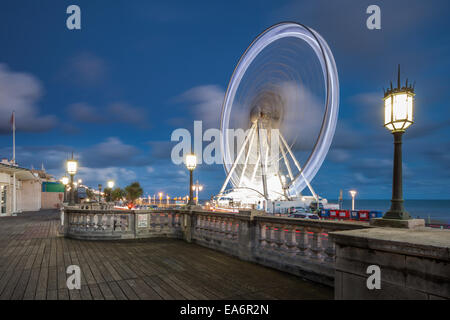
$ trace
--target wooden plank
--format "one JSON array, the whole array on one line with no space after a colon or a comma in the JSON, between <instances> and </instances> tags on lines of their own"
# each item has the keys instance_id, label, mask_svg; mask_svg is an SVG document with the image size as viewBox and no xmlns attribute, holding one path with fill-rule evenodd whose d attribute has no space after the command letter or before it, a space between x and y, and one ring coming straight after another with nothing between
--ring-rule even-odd
<instances>
[{"instance_id":1,"label":"wooden plank","mask_svg":"<svg viewBox=\"0 0 450 320\"><path fill-rule=\"evenodd\" d=\"M103 296L105 299L106 300L116 300L115 296L114 295L109 287L107 283L103 282L104 283L100 283L98 286L101 291Z\"/></svg>"},{"instance_id":2,"label":"wooden plank","mask_svg":"<svg viewBox=\"0 0 450 320\"><path fill-rule=\"evenodd\" d=\"M101 291L98 286L98 285L93 284L95 285L88 285L89 289L92 296L93 300L104 300L104 298Z\"/></svg>"},{"instance_id":3,"label":"wooden plank","mask_svg":"<svg viewBox=\"0 0 450 320\"><path fill-rule=\"evenodd\" d=\"M121 281L117 281L117 283L123 292L129 300L139 300L139 298L134 291L128 284L126 281L127 280L119 280Z\"/></svg>"},{"instance_id":4,"label":"wooden plank","mask_svg":"<svg viewBox=\"0 0 450 320\"><path fill-rule=\"evenodd\" d=\"M14 290L12 297L13 300L21 300L23 297L25 293L26 288L28 283L31 272L31 270L24 270L22 273L22 274L17 285Z\"/></svg>"},{"instance_id":5,"label":"wooden plank","mask_svg":"<svg viewBox=\"0 0 450 320\"><path fill-rule=\"evenodd\" d=\"M24 295L24 299L29 300L33 300L35 296L36 289L39 277L40 270L38 269L32 269L31 272L30 276Z\"/></svg>"},{"instance_id":6,"label":"wooden plank","mask_svg":"<svg viewBox=\"0 0 450 320\"><path fill-rule=\"evenodd\" d=\"M129 285L135 292L138 297L143 300L161 300L162 298L150 287L142 280L140 279L128 279L130 280L126 280L126 281Z\"/></svg>"},{"instance_id":7,"label":"wooden plank","mask_svg":"<svg viewBox=\"0 0 450 320\"><path fill-rule=\"evenodd\" d=\"M121 290L119 285L115 282L109 282L108 284L110 289L114 296L116 300L127 300L127 298L123 291Z\"/></svg>"}]
</instances>

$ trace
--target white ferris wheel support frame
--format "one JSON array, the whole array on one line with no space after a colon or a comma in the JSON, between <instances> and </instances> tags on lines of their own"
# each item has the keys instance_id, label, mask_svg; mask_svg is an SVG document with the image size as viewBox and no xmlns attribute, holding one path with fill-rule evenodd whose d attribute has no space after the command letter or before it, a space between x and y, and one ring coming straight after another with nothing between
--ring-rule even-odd
<instances>
[{"instance_id":1,"label":"white ferris wheel support frame","mask_svg":"<svg viewBox=\"0 0 450 320\"><path fill-rule=\"evenodd\" d=\"M252 125L238 153L219 193L220 197L225 190L228 184L247 145L249 143L249 148L245 158L244 165L238 184L237 188L241 188L241 183L246 171L251 150L256 136L259 151L258 156L252 175L251 181L253 181L255 178L259 163L261 167L264 197L268 199L267 181L266 172L269 148L268 133L267 136L267 147L265 151L265 158L261 157L263 153L263 144L261 140L262 138L260 132L262 128L259 120L257 120ZM287 155L283 147L284 146L288 152L303 179L305 180L308 188L316 201L320 201L318 197L307 178L304 176L302 168L280 131L279 134L279 140L283 143L279 144L279 149L281 152L291 180L291 185L294 179ZM279 177L280 181L285 197L288 198L285 188L282 181L279 169L277 173Z\"/></svg>"}]
</instances>

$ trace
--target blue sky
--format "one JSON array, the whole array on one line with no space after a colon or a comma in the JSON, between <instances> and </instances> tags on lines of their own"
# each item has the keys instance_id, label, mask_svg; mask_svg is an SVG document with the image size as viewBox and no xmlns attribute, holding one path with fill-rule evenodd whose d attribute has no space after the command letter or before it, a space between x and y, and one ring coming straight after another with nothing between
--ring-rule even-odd
<instances>
[{"instance_id":1,"label":"blue sky","mask_svg":"<svg viewBox=\"0 0 450 320\"><path fill-rule=\"evenodd\" d=\"M59 178L64 172L64 161L73 150L80 161L80 177L92 187L113 177L121 187L135 180L140 181L148 195L162 191L174 196L187 194L187 173L184 167L172 164L170 158L172 130L182 127L191 128L194 120L204 120L203 106L210 106L212 114L219 113L226 86L239 57L254 38L267 27L282 21L296 21L313 28L324 37L333 51L339 72L341 96L338 126L331 150L313 183L317 192L327 198L336 199L340 190L358 189L360 198L387 199L391 196L392 137L382 126L382 91L396 75L396 64L402 63L402 76L416 81L416 121L404 138L404 192L407 199L449 199L450 159L448 152L450 145L449 77L450 69L449 5L448 1L283 1L178 1L54 1L2 1L0 13L0 157L11 158L11 135L9 121L12 109L16 110L17 126L17 161L24 167L40 167L42 162L47 170ZM218 192L225 177L223 167L201 165L195 175L205 186L202 199ZM71 31L66 28L66 7L74 3L81 7L82 30ZM365 10L372 3L381 7L381 30L367 30Z\"/></svg>"}]
</instances>

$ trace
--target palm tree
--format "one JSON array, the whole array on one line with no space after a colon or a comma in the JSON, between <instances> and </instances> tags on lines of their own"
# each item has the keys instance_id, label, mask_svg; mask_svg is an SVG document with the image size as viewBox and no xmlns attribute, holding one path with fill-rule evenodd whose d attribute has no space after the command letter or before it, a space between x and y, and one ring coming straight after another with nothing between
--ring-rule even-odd
<instances>
[{"instance_id":1,"label":"palm tree","mask_svg":"<svg viewBox=\"0 0 450 320\"><path fill-rule=\"evenodd\" d=\"M124 190L118 187L111 191L111 200L114 201L118 201L125 197L126 193Z\"/></svg>"},{"instance_id":2,"label":"palm tree","mask_svg":"<svg viewBox=\"0 0 450 320\"><path fill-rule=\"evenodd\" d=\"M128 200L131 202L133 202L141 196L142 196L143 192L143 190L140 185L139 182L134 182L125 188L126 196L127 200Z\"/></svg>"}]
</instances>

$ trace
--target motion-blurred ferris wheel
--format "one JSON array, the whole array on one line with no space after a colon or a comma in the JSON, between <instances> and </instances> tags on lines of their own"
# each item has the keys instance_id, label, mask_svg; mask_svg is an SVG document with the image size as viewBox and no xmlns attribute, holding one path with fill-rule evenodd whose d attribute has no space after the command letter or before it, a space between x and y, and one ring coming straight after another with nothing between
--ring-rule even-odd
<instances>
[{"instance_id":1,"label":"motion-blurred ferris wheel","mask_svg":"<svg viewBox=\"0 0 450 320\"><path fill-rule=\"evenodd\" d=\"M221 143L225 171L227 176L219 195L227 193L243 202L254 202L259 199L274 200L290 200L302 196L302 191L307 187L314 199L319 200L310 183L320 168L330 147L336 126L339 106L339 81L334 58L325 40L315 31L305 26L295 23L280 23L267 29L254 40L239 60L229 83L223 104L221 118ZM246 133L245 138L240 141L233 134L240 131ZM231 189L225 190L230 182Z\"/></svg>"}]
</instances>

